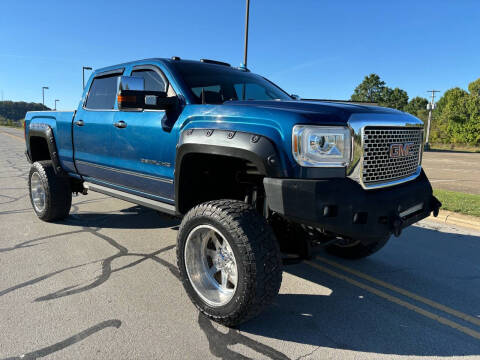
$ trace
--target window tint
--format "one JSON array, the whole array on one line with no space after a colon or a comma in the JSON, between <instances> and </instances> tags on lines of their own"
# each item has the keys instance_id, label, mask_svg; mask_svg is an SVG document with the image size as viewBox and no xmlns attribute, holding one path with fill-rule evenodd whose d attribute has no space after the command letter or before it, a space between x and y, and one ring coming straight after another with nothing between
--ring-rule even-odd
<instances>
[{"instance_id":1,"label":"window tint","mask_svg":"<svg viewBox=\"0 0 480 360\"><path fill-rule=\"evenodd\" d=\"M157 72L153 70L135 70L131 72L131 76L140 77L144 78L145 84L145 90L150 91L166 91L166 86L165 82L161 76Z\"/></svg>"},{"instance_id":2,"label":"window tint","mask_svg":"<svg viewBox=\"0 0 480 360\"><path fill-rule=\"evenodd\" d=\"M119 75L115 75L117 76L103 77L94 79L89 92L86 104L86 108L91 109L113 109L117 92L118 81Z\"/></svg>"},{"instance_id":3,"label":"window tint","mask_svg":"<svg viewBox=\"0 0 480 360\"><path fill-rule=\"evenodd\" d=\"M260 76L233 68L220 65L189 61L176 61L172 63L176 68L189 88L197 103L218 104L230 100L271 100L275 99L286 100L291 100L291 97L277 86ZM202 89L204 95L202 100ZM245 87L245 97L244 94L244 85Z\"/></svg>"},{"instance_id":4,"label":"window tint","mask_svg":"<svg viewBox=\"0 0 480 360\"><path fill-rule=\"evenodd\" d=\"M205 91L215 92L219 94L221 93L221 90L219 85L215 85L213 86L199 87L195 87L191 89L196 96L199 97L201 96L202 90Z\"/></svg>"},{"instance_id":5,"label":"window tint","mask_svg":"<svg viewBox=\"0 0 480 360\"><path fill-rule=\"evenodd\" d=\"M236 93L238 99L253 100L270 100L275 98L275 94L270 91L266 88L253 83L249 83L245 84L235 84L234 86Z\"/></svg>"}]
</instances>

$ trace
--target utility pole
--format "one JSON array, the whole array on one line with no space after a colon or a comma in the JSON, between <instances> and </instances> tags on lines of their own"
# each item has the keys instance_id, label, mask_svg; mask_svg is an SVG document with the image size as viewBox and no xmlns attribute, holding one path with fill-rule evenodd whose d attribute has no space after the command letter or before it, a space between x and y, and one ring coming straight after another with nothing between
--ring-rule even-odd
<instances>
[{"instance_id":1,"label":"utility pole","mask_svg":"<svg viewBox=\"0 0 480 360\"><path fill-rule=\"evenodd\" d=\"M82 75L83 87L82 89L86 88L85 87L85 70L92 70L92 67L83 66L82 69Z\"/></svg>"},{"instance_id":2,"label":"utility pole","mask_svg":"<svg viewBox=\"0 0 480 360\"><path fill-rule=\"evenodd\" d=\"M247 68L247 64L248 46L248 39L249 19L249 10L250 0L246 0L246 12L245 29L245 33L244 52L244 58L243 67Z\"/></svg>"},{"instance_id":3,"label":"utility pole","mask_svg":"<svg viewBox=\"0 0 480 360\"><path fill-rule=\"evenodd\" d=\"M45 90L49 89L49 87L43 86L42 89L42 104L45 106L44 94Z\"/></svg>"},{"instance_id":4,"label":"utility pole","mask_svg":"<svg viewBox=\"0 0 480 360\"><path fill-rule=\"evenodd\" d=\"M427 104L427 110L429 110L428 121L427 127L426 140L424 150L428 151L430 148L429 140L430 130L432 119L432 112L435 108L435 93L441 92L438 90L429 90L428 93L431 93L431 99L430 103Z\"/></svg>"},{"instance_id":5,"label":"utility pole","mask_svg":"<svg viewBox=\"0 0 480 360\"><path fill-rule=\"evenodd\" d=\"M56 112L57 108L57 102L61 101L57 99L55 99L54 103L55 102L54 109Z\"/></svg>"}]
</instances>

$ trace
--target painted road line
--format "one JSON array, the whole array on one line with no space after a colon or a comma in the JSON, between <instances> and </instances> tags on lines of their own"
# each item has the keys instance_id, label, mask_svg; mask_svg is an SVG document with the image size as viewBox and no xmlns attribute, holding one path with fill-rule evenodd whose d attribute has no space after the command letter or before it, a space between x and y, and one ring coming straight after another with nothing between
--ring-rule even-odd
<instances>
[{"instance_id":1,"label":"painted road line","mask_svg":"<svg viewBox=\"0 0 480 360\"><path fill-rule=\"evenodd\" d=\"M340 264L333 261L324 257L316 256L318 260L368 281L398 293L404 296L425 304L431 307L439 310L478 326L480 326L480 319L474 317L451 308L421 296L399 287L395 286L383 281Z\"/></svg>"},{"instance_id":2,"label":"painted road line","mask_svg":"<svg viewBox=\"0 0 480 360\"><path fill-rule=\"evenodd\" d=\"M480 340L480 333L441 316L435 314L421 308L382 291L353 279L345 275L336 272L317 263L310 261L303 261L307 264L317 269L334 277L345 281L353 285L396 304L406 308L417 313L444 325L448 326L467 335Z\"/></svg>"}]
</instances>

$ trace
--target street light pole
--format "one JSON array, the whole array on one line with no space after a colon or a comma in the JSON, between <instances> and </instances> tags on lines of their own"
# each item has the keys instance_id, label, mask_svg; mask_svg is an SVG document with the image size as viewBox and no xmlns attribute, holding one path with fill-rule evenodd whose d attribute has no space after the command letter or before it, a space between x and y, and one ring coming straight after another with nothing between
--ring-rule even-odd
<instances>
[{"instance_id":1,"label":"street light pole","mask_svg":"<svg viewBox=\"0 0 480 360\"><path fill-rule=\"evenodd\" d=\"M82 69L82 75L83 87L84 90L85 86L85 74L84 76L85 70L92 70L92 68L91 67L83 66Z\"/></svg>"},{"instance_id":2,"label":"street light pole","mask_svg":"<svg viewBox=\"0 0 480 360\"><path fill-rule=\"evenodd\" d=\"M43 86L42 89L42 103L45 107L44 95L44 91L48 89L49 89L49 87Z\"/></svg>"},{"instance_id":3,"label":"street light pole","mask_svg":"<svg viewBox=\"0 0 480 360\"><path fill-rule=\"evenodd\" d=\"M56 112L57 108L57 102L61 101L57 99L55 99L55 104L54 109Z\"/></svg>"},{"instance_id":4,"label":"street light pole","mask_svg":"<svg viewBox=\"0 0 480 360\"><path fill-rule=\"evenodd\" d=\"M247 68L247 64L248 46L248 38L249 18L249 10L250 0L246 0L246 12L245 29L245 33L244 52L244 60L243 65L246 69Z\"/></svg>"},{"instance_id":5,"label":"street light pole","mask_svg":"<svg viewBox=\"0 0 480 360\"><path fill-rule=\"evenodd\" d=\"M437 90L430 90L426 92L431 92L431 99L430 103L427 104L427 110L429 110L427 127L426 140L424 148L424 150L430 150L429 138L432 119L432 111L434 110L435 106L435 93L440 92Z\"/></svg>"}]
</instances>

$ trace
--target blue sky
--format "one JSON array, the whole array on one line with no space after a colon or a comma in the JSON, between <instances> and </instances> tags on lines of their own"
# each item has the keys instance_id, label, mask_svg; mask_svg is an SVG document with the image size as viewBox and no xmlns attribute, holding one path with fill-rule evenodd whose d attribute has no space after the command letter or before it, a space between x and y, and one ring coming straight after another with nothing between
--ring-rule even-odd
<instances>
[{"instance_id":1,"label":"blue sky","mask_svg":"<svg viewBox=\"0 0 480 360\"><path fill-rule=\"evenodd\" d=\"M454 86L467 87L468 83L480 77L480 0L409 1L391 1L251 0L249 55L249 69L266 76L289 92L308 98L348 99L365 75L376 71L389 86L404 88L410 97L427 95L426 90L435 88L443 91ZM81 96L82 79L81 66L86 65L96 68L141 58L179 56L190 59L212 58L238 65L242 63L245 7L245 0L168 0L102 1L0 0L0 92L5 100L20 100L41 102L41 86L47 86L46 105L52 107L54 99L60 99L59 110L75 109Z\"/></svg>"}]
</instances>

